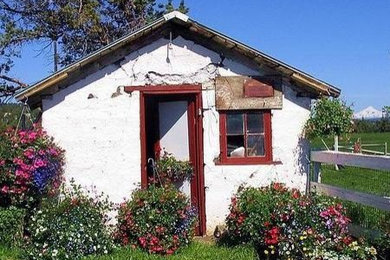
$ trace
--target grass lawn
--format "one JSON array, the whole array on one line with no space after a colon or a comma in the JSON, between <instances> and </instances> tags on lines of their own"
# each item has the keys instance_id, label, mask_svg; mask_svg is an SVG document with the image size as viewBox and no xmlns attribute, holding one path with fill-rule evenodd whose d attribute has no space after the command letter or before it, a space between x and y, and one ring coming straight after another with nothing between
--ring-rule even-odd
<instances>
[{"instance_id":1,"label":"grass lawn","mask_svg":"<svg viewBox=\"0 0 390 260\"><path fill-rule=\"evenodd\" d=\"M322 183L341 187L352 190L360 191L373 194L385 196L390 196L390 171L383 171L368 169L353 167L341 167L339 171L336 171L334 165L322 165Z\"/></svg>"},{"instance_id":2,"label":"grass lawn","mask_svg":"<svg viewBox=\"0 0 390 260\"><path fill-rule=\"evenodd\" d=\"M246 259L250 260L255 259L255 253L253 248L241 246L232 248L220 247L210 244L199 242L194 242L188 247L181 250L176 254L167 257L154 255L150 255L146 253L136 250L128 249L130 248L121 249L108 256L97 257L93 258L88 258L86 259L107 260L162 260L166 259L171 260L187 260L208 259L212 260L216 259L237 260L242 260Z\"/></svg>"},{"instance_id":3,"label":"grass lawn","mask_svg":"<svg viewBox=\"0 0 390 260\"><path fill-rule=\"evenodd\" d=\"M16 260L20 259L21 255L21 251L20 250L15 248L11 248L4 246L0 245L0 260Z\"/></svg>"},{"instance_id":4,"label":"grass lawn","mask_svg":"<svg viewBox=\"0 0 390 260\"><path fill-rule=\"evenodd\" d=\"M118 249L109 255L97 257L96 256L85 258L85 260L136 260L214 260L218 259L231 260L252 260L257 258L253 248L249 246L241 246L229 248L225 247L220 247L213 244L201 242L193 242L189 247L181 249L180 251L173 255L167 257L147 254L138 250L133 250L129 248L122 248ZM17 260L21 259L21 254L19 250L15 249L10 249L0 246L0 260Z\"/></svg>"},{"instance_id":5,"label":"grass lawn","mask_svg":"<svg viewBox=\"0 0 390 260\"><path fill-rule=\"evenodd\" d=\"M384 133L353 133L346 137L344 136L340 137L339 145L344 146L351 146L356 142L359 137L362 144L381 144L382 146L367 147L363 147L363 149L367 149L377 151L384 152L384 143L387 142L388 146L388 153L390 153L390 132ZM316 138L310 142L313 149L326 149L325 145L322 142L320 138ZM332 150L333 144L333 138L325 138L324 140L328 147Z\"/></svg>"},{"instance_id":6,"label":"grass lawn","mask_svg":"<svg viewBox=\"0 0 390 260\"><path fill-rule=\"evenodd\" d=\"M335 169L334 165L322 165L322 183L345 188L348 189L384 196L390 196L390 172L367 169L352 167L344 167L337 171ZM344 204L347 209L347 214L351 219L354 224L358 224L364 227L372 229L382 229L385 219L390 219L390 212L386 212L372 207L366 206L356 203L345 201Z\"/></svg>"},{"instance_id":7,"label":"grass lawn","mask_svg":"<svg viewBox=\"0 0 390 260\"><path fill-rule=\"evenodd\" d=\"M342 167L338 172L333 165L322 165L322 183L368 193L384 196L390 196L390 171L383 171L353 167ZM374 229L381 229L381 226L385 219L390 219L390 212L382 211L374 208L351 202L346 201L344 204L347 208L348 216L352 219L353 223L358 224L364 227ZM390 152L390 133L354 133L347 139L345 137L339 141L340 145L352 145L360 137L362 144L381 144L388 143L388 152ZM326 149L320 138L317 138L311 141L312 149ZM331 149L333 145L333 138L328 138L323 140ZM384 146L380 147L371 147L366 149L374 150L384 152Z\"/></svg>"}]
</instances>

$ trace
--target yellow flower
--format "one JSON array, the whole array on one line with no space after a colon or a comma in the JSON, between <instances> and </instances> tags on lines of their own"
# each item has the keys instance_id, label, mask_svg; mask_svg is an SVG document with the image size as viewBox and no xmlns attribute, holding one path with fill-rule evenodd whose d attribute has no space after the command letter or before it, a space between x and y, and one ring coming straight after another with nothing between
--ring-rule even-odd
<instances>
[{"instance_id":1,"label":"yellow flower","mask_svg":"<svg viewBox=\"0 0 390 260\"><path fill-rule=\"evenodd\" d=\"M372 255L376 255L377 253L376 249L374 247L370 247L369 251Z\"/></svg>"},{"instance_id":2,"label":"yellow flower","mask_svg":"<svg viewBox=\"0 0 390 260\"><path fill-rule=\"evenodd\" d=\"M269 251L268 253L268 250L264 250L264 254L268 255Z\"/></svg>"}]
</instances>

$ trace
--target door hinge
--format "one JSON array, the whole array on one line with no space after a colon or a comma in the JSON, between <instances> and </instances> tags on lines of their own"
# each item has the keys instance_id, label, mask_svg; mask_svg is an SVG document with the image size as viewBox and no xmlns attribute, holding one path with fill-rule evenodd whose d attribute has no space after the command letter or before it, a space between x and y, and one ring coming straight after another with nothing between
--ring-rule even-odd
<instances>
[{"instance_id":1,"label":"door hinge","mask_svg":"<svg viewBox=\"0 0 390 260\"><path fill-rule=\"evenodd\" d=\"M198 108L198 116L202 116L202 109L200 108Z\"/></svg>"}]
</instances>

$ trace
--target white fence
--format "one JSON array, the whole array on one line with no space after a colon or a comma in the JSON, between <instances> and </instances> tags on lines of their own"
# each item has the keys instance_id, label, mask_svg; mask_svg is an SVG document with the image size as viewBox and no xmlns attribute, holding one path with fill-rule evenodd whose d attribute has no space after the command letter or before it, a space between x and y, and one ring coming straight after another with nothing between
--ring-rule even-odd
<instances>
[{"instance_id":1,"label":"white fence","mask_svg":"<svg viewBox=\"0 0 390 260\"><path fill-rule=\"evenodd\" d=\"M313 151L311 154L311 160L314 164L314 175L312 180L309 179L308 186L309 191L313 190L326 195L337 197L341 199L356 202L390 212L390 197L374 195L350 190L321 183L321 163L340 165L352 166L364 168L389 171L389 179L390 177L390 156L383 156L358 154L354 154L345 152L325 151Z\"/></svg>"}]
</instances>

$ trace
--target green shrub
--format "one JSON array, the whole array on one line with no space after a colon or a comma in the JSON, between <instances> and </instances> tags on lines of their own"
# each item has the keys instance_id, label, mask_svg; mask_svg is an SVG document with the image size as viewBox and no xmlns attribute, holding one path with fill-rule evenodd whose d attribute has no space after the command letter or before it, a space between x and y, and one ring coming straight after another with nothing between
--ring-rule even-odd
<instances>
[{"instance_id":1,"label":"green shrub","mask_svg":"<svg viewBox=\"0 0 390 260\"><path fill-rule=\"evenodd\" d=\"M226 221L230 237L237 243L253 243L262 259L320 259L324 256L330 256L324 259L339 259L338 256L342 256L342 259L375 259L376 252L375 248L369 246L362 241L358 242L347 234L347 226L350 221L345 215L345 210L341 204L330 198L315 195L309 196L304 196L297 190L293 189L289 190L283 184L273 183L269 187L259 188L246 188L241 190L232 200L230 211Z\"/></svg>"},{"instance_id":2,"label":"green shrub","mask_svg":"<svg viewBox=\"0 0 390 260\"><path fill-rule=\"evenodd\" d=\"M81 191L80 187L72 184L70 189L64 190L59 199L43 201L41 209L35 213L28 228L30 235L30 239L26 249L26 255L31 259L79 259L84 256L99 254L107 254L113 249L114 245L110 235L107 223L109 219L106 214L110 210L112 205L108 201L108 199L103 197L103 194L92 197Z\"/></svg>"},{"instance_id":3,"label":"green shrub","mask_svg":"<svg viewBox=\"0 0 390 260\"><path fill-rule=\"evenodd\" d=\"M171 185L163 187L156 187L153 185L146 189L140 189L133 192L131 199L125 203L121 204L118 215L118 224L115 238L123 245L130 245L135 248L138 247L150 253L167 254L172 254L181 246L188 245L192 237L192 233L196 218L195 208L190 206L188 198Z\"/></svg>"},{"instance_id":4,"label":"green shrub","mask_svg":"<svg viewBox=\"0 0 390 260\"><path fill-rule=\"evenodd\" d=\"M18 245L21 241L23 237L23 231L25 214L25 210L14 207L7 208L0 208L0 243L5 246L14 246Z\"/></svg>"}]
</instances>

